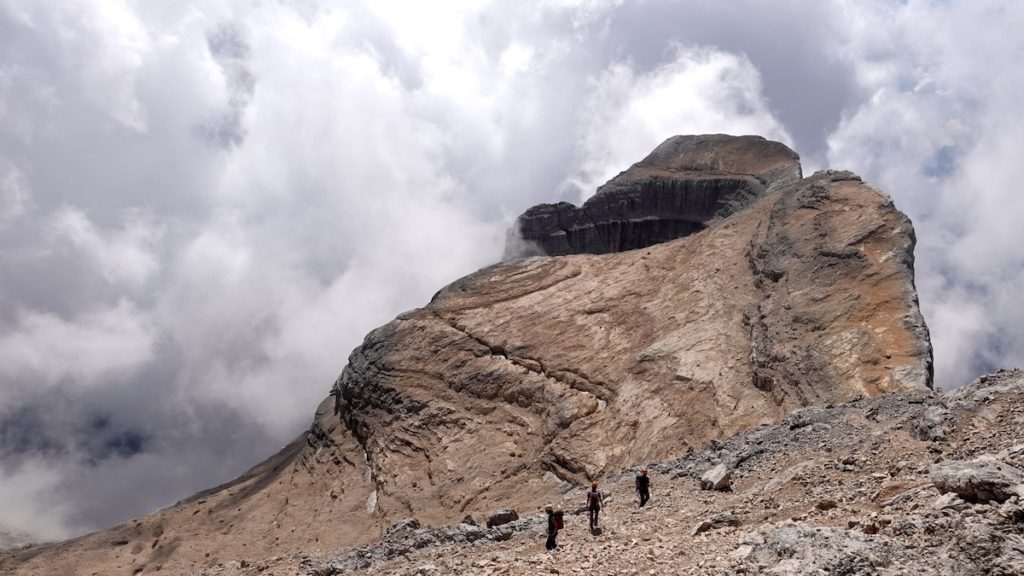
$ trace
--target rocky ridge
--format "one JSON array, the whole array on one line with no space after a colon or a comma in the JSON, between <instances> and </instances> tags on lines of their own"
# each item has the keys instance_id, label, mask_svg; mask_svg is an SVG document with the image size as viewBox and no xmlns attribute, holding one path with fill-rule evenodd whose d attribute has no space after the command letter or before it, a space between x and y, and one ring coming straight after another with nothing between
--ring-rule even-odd
<instances>
[{"instance_id":1,"label":"rocky ridge","mask_svg":"<svg viewBox=\"0 0 1024 576\"><path fill-rule=\"evenodd\" d=\"M887 197L848 172L820 172L802 180L789 148L759 139L715 137L719 165L760 174L760 188L741 210L707 219L701 232L641 249L598 255L527 258L488 267L441 290L429 303L371 332L352 355L308 431L271 458L234 480L143 518L73 540L0 555L0 569L26 574L191 573L239 562L355 548L384 538L386 529L405 517L435 528L505 507L531 511L558 493L641 462L668 459L750 429L780 421L794 410L892 393L927 393L931 384L931 349L913 285L913 228ZM642 170L671 172L674 178L707 179L707 173L685 175L692 149L676 146L685 139L672 139L649 156Z\"/></svg>"}]
</instances>

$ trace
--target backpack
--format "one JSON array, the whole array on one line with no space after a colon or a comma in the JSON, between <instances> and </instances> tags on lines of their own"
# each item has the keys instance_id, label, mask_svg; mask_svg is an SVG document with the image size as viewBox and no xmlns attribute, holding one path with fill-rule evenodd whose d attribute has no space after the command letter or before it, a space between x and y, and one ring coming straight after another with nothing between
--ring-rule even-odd
<instances>
[{"instance_id":1,"label":"backpack","mask_svg":"<svg viewBox=\"0 0 1024 576\"><path fill-rule=\"evenodd\" d=\"M555 526L558 531L564 528L563 517L563 513L559 512L556 512L552 515L554 516Z\"/></svg>"}]
</instances>

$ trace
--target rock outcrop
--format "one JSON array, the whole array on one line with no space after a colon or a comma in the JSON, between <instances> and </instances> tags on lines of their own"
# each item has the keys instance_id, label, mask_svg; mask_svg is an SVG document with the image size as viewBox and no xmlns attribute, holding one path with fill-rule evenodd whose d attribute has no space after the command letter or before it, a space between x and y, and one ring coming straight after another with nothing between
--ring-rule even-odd
<instances>
[{"instance_id":1,"label":"rock outcrop","mask_svg":"<svg viewBox=\"0 0 1024 576\"><path fill-rule=\"evenodd\" d=\"M536 254L557 255L586 253L599 254L642 248L696 233L751 204L755 200L786 184L800 180L801 172L798 155L785 145L755 136L704 135L700 136L676 136L665 141L647 157L612 179L580 207L564 202L534 206L521 216L509 232L505 258Z\"/></svg>"},{"instance_id":2,"label":"rock outcrop","mask_svg":"<svg viewBox=\"0 0 1024 576\"><path fill-rule=\"evenodd\" d=\"M672 138L639 164L603 187L598 196L642 199L663 184L665 205L701 208L700 232L633 251L621 243L607 253L521 259L489 267L445 287L428 303L371 332L353 353L308 432L279 454L233 482L114 529L0 560L0 568L16 562L25 574L44 574L56 566L107 573L156 570L184 572L213 567L228 557L237 560L357 546L382 538L387 527L409 516L426 526L452 525L468 514L480 517L500 508L533 510L575 486L641 462L672 458L749 429L780 421L797 408L835 404L894 392L928 393L931 385L931 349L913 285L913 229L890 199L846 172L820 172L802 180L793 152L757 138ZM720 462L736 470L743 457L704 462L698 476ZM726 193L725 181L743 182ZM644 243L662 236L644 232ZM810 427L794 420L793 431Z\"/></svg>"}]
</instances>

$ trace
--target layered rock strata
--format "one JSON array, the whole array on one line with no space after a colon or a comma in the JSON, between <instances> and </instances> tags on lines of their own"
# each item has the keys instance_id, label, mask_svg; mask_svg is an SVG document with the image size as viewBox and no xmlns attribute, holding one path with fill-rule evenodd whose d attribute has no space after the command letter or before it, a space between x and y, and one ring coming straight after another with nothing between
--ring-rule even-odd
<instances>
[{"instance_id":1,"label":"layered rock strata","mask_svg":"<svg viewBox=\"0 0 1024 576\"><path fill-rule=\"evenodd\" d=\"M702 135L698 136L676 136L667 140L645 158L598 189L597 193L580 207L564 202L534 206L520 217L509 232L504 259L536 254L559 255L586 253L601 254L641 248L693 234L738 211L780 186L800 180L801 172L798 155L785 145L755 136Z\"/></svg>"}]
</instances>

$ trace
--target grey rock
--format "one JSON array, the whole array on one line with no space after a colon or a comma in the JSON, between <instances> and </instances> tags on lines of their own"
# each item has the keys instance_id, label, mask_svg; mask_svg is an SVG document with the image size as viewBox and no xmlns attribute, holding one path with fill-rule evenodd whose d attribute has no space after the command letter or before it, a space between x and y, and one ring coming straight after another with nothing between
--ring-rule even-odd
<instances>
[{"instance_id":1,"label":"grey rock","mask_svg":"<svg viewBox=\"0 0 1024 576\"><path fill-rule=\"evenodd\" d=\"M731 479L733 471L729 467L724 464L718 464L718 465L704 473L701 477L700 483L703 490L712 490L727 491L731 489Z\"/></svg>"},{"instance_id":2,"label":"grey rock","mask_svg":"<svg viewBox=\"0 0 1024 576\"><path fill-rule=\"evenodd\" d=\"M502 509L489 515L486 521L486 525L488 528L492 528L506 524L519 519L518 513L512 509Z\"/></svg>"},{"instance_id":3,"label":"grey rock","mask_svg":"<svg viewBox=\"0 0 1024 576\"><path fill-rule=\"evenodd\" d=\"M454 526L447 525L434 528L419 527L419 522L411 518L401 520L386 531L384 538L379 542L351 550L331 558L319 566L311 566L312 572L318 576L331 576L369 569L373 566L419 550L457 545L466 546L483 541L499 542L508 540L519 534L527 532L541 525L545 519L540 516L513 520L495 528L485 528L464 523Z\"/></svg>"},{"instance_id":4,"label":"grey rock","mask_svg":"<svg viewBox=\"0 0 1024 576\"><path fill-rule=\"evenodd\" d=\"M707 520L700 522L691 532L691 536L695 536L708 531L715 530L726 527L732 527L739 526L741 522L737 515L729 513L717 515Z\"/></svg>"},{"instance_id":5,"label":"grey rock","mask_svg":"<svg viewBox=\"0 0 1024 576\"><path fill-rule=\"evenodd\" d=\"M385 536L387 538L392 538L396 536L401 536L419 529L421 528L420 522L415 518L404 518L396 522L386 529Z\"/></svg>"},{"instance_id":6,"label":"grey rock","mask_svg":"<svg viewBox=\"0 0 1024 576\"><path fill-rule=\"evenodd\" d=\"M954 493L948 492L941 495L932 502L932 508L936 510L944 510L948 509L961 511L969 507L969 504Z\"/></svg>"},{"instance_id":7,"label":"grey rock","mask_svg":"<svg viewBox=\"0 0 1024 576\"><path fill-rule=\"evenodd\" d=\"M802 523L778 526L769 526L746 536L733 556L738 560L744 573L783 575L828 574L861 575L865 576L878 574L878 570L891 564L892 546L888 541L876 539L854 531L812 526Z\"/></svg>"},{"instance_id":8,"label":"grey rock","mask_svg":"<svg viewBox=\"0 0 1024 576\"><path fill-rule=\"evenodd\" d=\"M937 441L945 439L944 425L949 416L949 410L942 406L936 405L927 408L919 419L914 424L912 428L912 433L916 439L926 441Z\"/></svg>"},{"instance_id":9,"label":"grey rock","mask_svg":"<svg viewBox=\"0 0 1024 576\"><path fill-rule=\"evenodd\" d=\"M1014 496L1024 496L1024 473L1015 467L991 455L986 455L971 461L950 461L932 465L929 469L929 477L941 493L953 492L968 502L1003 502Z\"/></svg>"}]
</instances>

